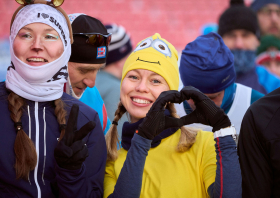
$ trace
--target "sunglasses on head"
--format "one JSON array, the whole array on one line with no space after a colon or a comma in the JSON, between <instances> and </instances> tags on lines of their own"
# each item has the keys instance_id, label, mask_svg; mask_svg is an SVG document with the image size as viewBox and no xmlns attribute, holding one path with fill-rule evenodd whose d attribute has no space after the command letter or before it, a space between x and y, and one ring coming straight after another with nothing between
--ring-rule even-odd
<instances>
[{"instance_id":1,"label":"sunglasses on head","mask_svg":"<svg viewBox=\"0 0 280 198\"><path fill-rule=\"evenodd\" d=\"M88 37L88 40L87 38L86 43L90 44L96 47L99 47L103 45L109 46L109 45L111 41L111 39L112 33L108 33L108 35L104 35L99 33L73 33L73 35L83 35Z\"/></svg>"},{"instance_id":2,"label":"sunglasses on head","mask_svg":"<svg viewBox=\"0 0 280 198\"><path fill-rule=\"evenodd\" d=\"M45 0L14 0L18 3L22 5L34 4L35 3L40 3L49 5L53 7L58 7L62 5L64 1L65 0L53 0L49 1Z\"/></svg>"}]
</instances>

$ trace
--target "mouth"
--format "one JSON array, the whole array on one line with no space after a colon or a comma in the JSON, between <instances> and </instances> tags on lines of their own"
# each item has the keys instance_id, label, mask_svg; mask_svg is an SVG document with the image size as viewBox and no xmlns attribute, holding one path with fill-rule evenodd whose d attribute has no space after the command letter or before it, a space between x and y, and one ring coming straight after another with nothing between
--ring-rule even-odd
<instances>
[{"instance_id":1,"label":"mouth","mask_svg":"<svg viewBox=\"0 0 280 198\"><path fill-rule=\"evenodd\" d=\"M148 104L152 103L152 101L138 98L131 98L133 102L140 104Z\"/></svg>"},{"instance_id":2,"label":"mouth","mask_svg":"<svg viewBox=\"0 0 280 198\"><path fill-rule=\"evenodd\" d=\"M34 62L38 63L39 62L44 62L42 63L48 62L48 60L43 58L27 58L26 61L29 62Z\"/></svg>"}]
</instances>

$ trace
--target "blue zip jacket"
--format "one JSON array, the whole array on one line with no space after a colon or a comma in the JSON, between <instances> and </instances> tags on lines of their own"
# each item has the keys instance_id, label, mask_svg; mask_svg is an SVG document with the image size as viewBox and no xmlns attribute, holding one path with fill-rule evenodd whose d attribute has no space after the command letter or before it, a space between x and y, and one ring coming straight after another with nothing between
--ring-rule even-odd
<instances>
[{"instance_id":1,"label":"blue zip jacket","mask_svg":"<svg viewBox=\"0 0 280 198\"><path fill-rule=\"evenodd\" d=\"M109 129L111 125L111 123L109 118L107 115L107 111L103 100L97 88L95 87L92 88L88 87L87 87L82 96L80 99L80 101L86 104L92 108L98 113L101 123L102 129L105 135Z\"/></svg>"},{"instance_id":2,"label":"blue zip jacket","mask_svg":"<svg viewBox=\"0 0 280 198\"><path fill-rule=\"evenodd\" d=\"M53 101L49 102L37 102L26 100L25 108L21 119L24 130L34 143L36 149L38 160L37 164L34 170L29 173L29 181L22 179L16 180L16 173L14 167L15 161L14 144L16 136L16 131L8 109L8 94L4 82L0 82L0 124L1 128L0 133L0 197L10 197L8 198L18 197L22 198L33 197L51 198L56 197L73 197L77 198L96 197L103 197L103 191L104 174L107 155L105 141L98 115L95 111L83 103L64 93L62 99L65 104L65 108L69 115L72 104L78 104L80 108L78 116L77 129L79 129L85 124L90 121L94 121L96 126L84 139L88 147L89 155L83 164L81 169L77 170L67 170L59 167L56 163L54 156L54 150L57 144L60 133L59 126L54 111L55 107Z\"/></svg>"},{"instance_id":3,"label":"blue zip jacket","mask_svg":"<svg viewBox=\"0 0 280 198\"><path fill-rule=\"evenodd\" d=\"M264 67L260 65L257 65L249 71L243 74L237 74L236 80L235 82L245 85L264 94L270 93L272 91L280 87L280 79L276 76L275 75L268 72Z\"/></svg>"}]
</instances>

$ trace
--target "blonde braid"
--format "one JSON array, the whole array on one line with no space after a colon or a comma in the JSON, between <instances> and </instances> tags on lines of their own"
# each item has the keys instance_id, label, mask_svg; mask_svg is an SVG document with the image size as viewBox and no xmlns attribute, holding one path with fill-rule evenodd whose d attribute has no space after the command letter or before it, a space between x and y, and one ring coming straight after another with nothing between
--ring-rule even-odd
<instances>
[{"instance_id":1,"label":"blonde braid","mask_svg":"<svg viewBox=\"0 0 280 198\"><path fill-rule=\"evenodd\" d=\"M23 126L18 126L19 130L17 129L16 128L17 133L14 145L14 149L16 158L16 161L14 166L16 171L16 179L21 179L19 178L28 179L29 172L35 168L37 161L37 157L36 150L34 144L24 131L22 127ZM24 99L13 92L11 92L8 97L8 103L9 103L8 107L10 112L10 116L14 123L19 123L21 122L21 118L23 114Z\"/></svg>"},{"instance_id":2,"label":"blonde braid","mask_svg":"<svg viewBox=\"0 0 280 198\"><path fill-rule=\"evenodd\" d=\"M110 128L105 136L107 149L107 160L111 161L115 161L118 157L117 148L117 144L119 144L118 133L116 124L112 124ZM115 113L115 116L113 122L118 122L126 111L125 107L123 105L120 100L118 107Z\"/></svg>"},{"instance_id":3,"label":"blonde braid","mask_svg":"<svg viewBox=\"0 0 280 198\"><path fill-rule=\"evenodd\" d=\"M176 150L179 152L184 152L188 150L194 144L196 140L196 136L198 131L199 130L192 127L188 127L182 126L181 129L181 134ZM170 112L172 116L176 118L180 118L177 114L175 107L173 103L169 103L167 106L167 108Z\"/></svg>"}]
</instances>

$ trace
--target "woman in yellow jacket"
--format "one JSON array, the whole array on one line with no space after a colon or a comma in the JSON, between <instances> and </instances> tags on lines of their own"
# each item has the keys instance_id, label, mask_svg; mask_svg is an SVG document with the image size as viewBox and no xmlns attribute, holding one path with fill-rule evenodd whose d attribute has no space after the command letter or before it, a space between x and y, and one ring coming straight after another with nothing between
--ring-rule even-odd
<instances>
[{"instance_id":1,"label":"woman in yellow jacket","mask_svg":"<svg viewBox=\"0 0 280 198\"><path fill-rule=\"evenodd\" d=\"M104 198L133 197L159 197L163 198L178 197L190 197L194 198L203 197L241 197L241 174L236 149L236 145L232 137L235 131L225 113L213 103L210 99L193 87L186 87L179 92L177 91L179 84L179 75L177 62L178 58L177 52L173 46L159 35L155 34L139 43L136 48L128 58L123 68L121 88L121 99L111 127L106 136L107 149L108 153L104 185ZM233 63L233 57L219 35L211 33L205 36L198 37L193 43L195 53L205 53L207 58L215 61L217 56L223 55L223 61L218 63L221 67L225 64ZM196 111L182 118L178 118L173 103L179 103L187 99L193 99L196 105ZM126 111L131 121L123 124L121 149L117 151L117 135L116 126L118 121ZM215 134L183 126L195 122L211 125Z\"/></svg>"}]
</instances>

